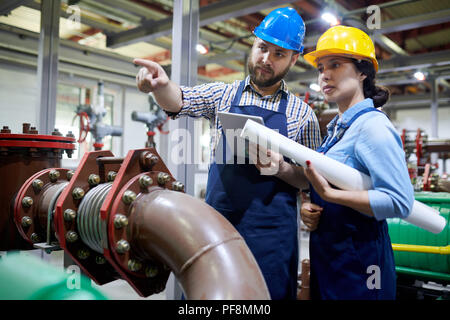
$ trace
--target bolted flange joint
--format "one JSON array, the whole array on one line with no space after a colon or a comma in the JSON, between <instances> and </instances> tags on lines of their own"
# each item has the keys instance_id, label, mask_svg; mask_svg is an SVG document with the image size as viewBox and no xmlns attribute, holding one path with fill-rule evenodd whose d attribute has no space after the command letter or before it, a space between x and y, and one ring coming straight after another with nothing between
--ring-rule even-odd
<instances>
[{"instance_id":1,"label":"bolted flange joint","mask_svg":"<svg viewBox=\"0 0 450 320\"><path fill-rule=\"evenodd\" d=\"M57 180L60 176L60 172L56 170L51 170L49 173L49 177L52 182L56 182Z\"/></svg>"},{"instance_id":2,"label":"bolted flange joint","mask_svg":"<svg viewBox=\"0 0 450 320\"><path fill-rule=\"evenodd\" d=\"M136 198L136 194L132 191L130 190L128 190L124 192L122 199L125 204L131 204Z\"/></svg>"},{"instance_id":3,"label":"bolted flange joint","mask_svg":"<svg viewBox=\"0 0 450 320\"><path fill-rule=\"evenodd\" d=\"M88 181L89 185L94 186L98 185L100 182L100 176L96 174L90 174L88 178Z\"/></svg>"},{"instance_id":4,"label":"bolted flange joint","mask_svg":"<svg viewBox=\"0 0 450 320\"><path fill-rule=\"evenodd\" d=\"M73 198L76 200L78 200L84 197L85 193L83 189L79 187L77 187L73 189L72 194Z\"/></svg>"},{"instance_id":5,"label":"bolted flange joint","mask_svg":"<svg viewBox=\"0 0 450 320\"><path fill-rule=\"evenodd\" d=\"M160 172L159 174L158 172L158 183L161 185L163 185L170 180L170 175L164 172Z\"/></svg>"},{"instance_id":6,"label":"bolted flange joint","mask_svg":"<svg viewBox=\"0 0 450 320\"><path fill-rule=\"evenodd\" d=\"M77 233L73 231L70 231L66 233L65 237L68 242L72 243L77 241L78 239L79 238Z\"/></svg>"},{"instance_id":7,"label":"bolted flange joint","mask_svg":"<svg viewBox=\"0 0 450 320\"><path fill-rule=\"evenodd\" d=\"M32 183L32 186L36 192L39 192L42 188L44 186L44 182L43 181L39 179L35 179Z\"/></svg>"},{"instance_id":8,"label":"bolted flange joint","mask_svg":"<svg viewBox=\"0 0 450 320\"><path fill-rule=\"evenodd\" d=\"M71 209L66 209L63 214L63 217L65 221L69 222L75 220L75 219L77 215L76 211L75 211Z\"/></svg>"},{"instance_id":9,"label":"bolted flange joint","mask_svg":"<svg viewBox=\"0 0 450 320\"><path fill-rule=\"evenodd\" d=\"M130 271L135 272L139 271L142 267L142 263L136 260L132 259L128 260L128 267Z\"/></svg>"},{"instance_id":10,"label":"bolted flange joint","mask_svg":"<svg viewBox=\"0 0 450 320\"><path fill-rule=\"evenodd\" d=\"M123 254L130 250L130 246L128 242L126 240L120 239L116 244L116 249L119 254Z\"/></svg>"},{"instance_id":11,"label":"bolted flange joint","mask_svg":"<svg viewBox=\"0 0 450 320\"><path fill-rule=\"evenodd\" d=\"M184 187L184 184L179 181L174 181L172 185L172 189L175 191L183 191Z\"/></svg>"},{"instance_id":12,"label":"bolted flange joint","mask_svg":"<svg viewBox=\"0 0 450 320\"><path fill-rule=\"evenodd\" d=\"M117 175L118 174L114 171L109 171L107 175L107 179L109 183L110 182L114 181Z\"/></svg>"},{"instance_id":13,"label":"bolted flange joint","mask_svg":"<svg viewBox=\"0 0 450 320\"><path fill-rule=\"evenodd\" d=\"M139 178L139 183L142 188L145 188L149 186L153 183L153 179L150 177L146 175L144 175Z\"/></svg>"},{"instance_id":14,"label":"bolted flange joint","mask_svg":"<svg viewBox=\"0 0 450 320\"><path fill-rule=\"evenodd\" d=\"M75 172L73 170L69 170L69 172L68 170L66 174L67 180L68 180L70 181L73 176Z\"/></svg>"},{"instance_id":15,"label":"bolted flange joint","mask_svg":"<svg viewBox=\"0 0 450 320\"><path fill-rule=\"evenodd\" d=\"M32 220L29 216L24 216L21 221L21 223L23 227L27 227L31 226L33 221Z\"/></svg>"},{"instance_id":16,"label":"bolted flange joint","mask_svg":"<svg viewBox=\"0 0 450 320\"><path fill-rule=\"evenodd\" d=\"M30 197L27 196L22 199L22 203L23 207L28 208L32 206L33 204L33 199Z\"/></svg>"},{"instance_id":17,"label":"bolted flange joint","mask_svg":"<svg viewBox=\"0 0 450 320\"><path fill-rule=\"evenodd\" d=\"M128 218L124 215L120 214L116 214L114 218L114 225L116 229L119 229L124 227L128 225Z\"/></svg>"}]
</instances>

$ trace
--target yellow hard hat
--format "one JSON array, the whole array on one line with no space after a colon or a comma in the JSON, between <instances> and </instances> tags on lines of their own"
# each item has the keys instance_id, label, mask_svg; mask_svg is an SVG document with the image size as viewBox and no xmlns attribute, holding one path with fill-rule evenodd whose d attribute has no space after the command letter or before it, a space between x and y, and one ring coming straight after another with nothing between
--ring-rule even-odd
<instances>
[{"instance_id":1,"label":"yellow hard hat","mask_svg":"<svg viewBox=\"0 0 450 320\"><path fill-rule=\"evenodd\" d=\"M376 72L378 69L378 63L376 59L375 48L373 42L367 34L358 28L343 26L337 26L329 28L325 33L323 33L320 37L317 43L316 50L304 55L304 59L312 65L317 68L317 59L324 56L331 55L349 55L355 58L365 58L370 60L373 64Z\"/></svg>"}]
</instances>

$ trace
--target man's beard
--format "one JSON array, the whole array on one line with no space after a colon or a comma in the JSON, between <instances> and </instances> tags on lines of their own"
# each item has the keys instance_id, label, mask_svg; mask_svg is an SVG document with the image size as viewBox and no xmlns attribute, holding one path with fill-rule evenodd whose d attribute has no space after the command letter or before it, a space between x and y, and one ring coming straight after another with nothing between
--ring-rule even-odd
<instances>
[{"instance_id":1,"label":"man's beard","mask_svg":"<svg viewBox=\"0 0 450 320\"><path fill-rule=\"evenodd\" d=\"M258 79L257 78L255 71L255 67L249 58L247 65L249 72L250 78L253 83L259 87L269 87L277 83L285 77L288 72L290 68L289 64L282 72L277 75L275 75L270 78L266 80L262 80ZM269 70L273 71L272 69Z\"/></svg>"}]
</instances>

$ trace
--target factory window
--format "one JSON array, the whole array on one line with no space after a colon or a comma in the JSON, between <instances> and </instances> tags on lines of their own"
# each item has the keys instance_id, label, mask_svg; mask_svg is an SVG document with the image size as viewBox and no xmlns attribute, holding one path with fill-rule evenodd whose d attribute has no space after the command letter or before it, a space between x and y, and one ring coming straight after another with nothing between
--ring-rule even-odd
<instances>
[{"instance_id":1,"label":"factory window","mask_svg":"<svg viewBox=\"0 0 450 320\"><path fill-rule=\"evenodd\" d=\"M58 83L55 129L56 128L65 135L70 131L74 134L77 141L80 139L82 142L76 144L76 149L72 155L72 159L77 160L81 159L85 152L93 151L94 138L91 132L87 132L87 120L90 114L100 112L99 107L98 96L94 94L97 88L90 88L69 84ZM114 95L106 93L104 95L104 107L106 112L101 122L108 125L112 124L113 115ZM111 137L105 137L102 142L104 150L111 150L112 146ZM80 131L80 115L83 114L82 123L83 130ZM62 159L69 159L65 153ZM89 125L91 131L92 129L92 120Z\"/></svg>"}]
</instances>

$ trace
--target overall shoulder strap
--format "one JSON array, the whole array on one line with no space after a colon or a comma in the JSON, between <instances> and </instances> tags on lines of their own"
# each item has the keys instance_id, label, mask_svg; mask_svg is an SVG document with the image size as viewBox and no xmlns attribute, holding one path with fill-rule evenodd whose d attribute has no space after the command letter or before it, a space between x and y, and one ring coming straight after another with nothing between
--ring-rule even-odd
<instances>
[{"instance_id":1,"label":"overall shoulder strap","mask_svg":"<svg viewBox=\"0 0 450 320\"><path fill-rule=\"evenodd\" d=\"M243 91L243 90L245 86L245 80L242 80L240 83L233 100L232 103L232 105L239 105L240 101Z\"/></svg>"}]
</instances>

